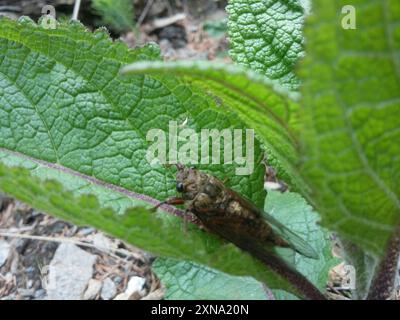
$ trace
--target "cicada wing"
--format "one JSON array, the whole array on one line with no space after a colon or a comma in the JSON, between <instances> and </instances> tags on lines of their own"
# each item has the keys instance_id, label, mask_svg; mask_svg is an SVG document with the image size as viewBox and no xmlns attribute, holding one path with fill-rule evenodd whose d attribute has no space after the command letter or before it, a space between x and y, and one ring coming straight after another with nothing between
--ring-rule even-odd
<instances>
[{"instance_id":1,"label":"cicada wing","mask_svg":"<svg viewBox=\"0 0 400 320\"><path fill-rule=\"evenodd\" d=\"M291 273L296 272L293 267L278 255L277 255L273 245L257 238L246 227L246 220L242 217L229 218L225 216L213 217L211 221L204 220L208 230L234 244L239 248L247 252L251 255L264 263L274 270L282 272Z\"/></svg>"},{"instance_id":2,"label":"cicada wing","mask_svg":"<svg viewBox=\"0 0 400 320\"><path fill-rule=\"evenodd\" d=\"M302 238L286 227L280 222L275 218L264 211L257 207L250 201L243 197L239 197L241 205L246 208L247 208L253 212L258 216L262 216L272 228L274 232L288 243L291 248L301 254L307 257L315 259L319 259L317 252L307 243ZM234 191L231 192L236 194Z\"/></svg>"},{"instance_id":3,"label":"cicada wing","mask_svg":"<svg viewBox=\"0 0 400 320\"><path fill-rule=\"evenodd\" d=\"M240 247L246 246L247 251L251 251L251 247L256 247L262 251L266 250L273 254L273 244L266 244L265 241L261 240L255 236L252 228L247 225L246 218L238 216L234 217L224 216L216 216L211 219L202 219L201 215L197 215L200 219L206 228L213 233L218 235L228 241Z\"/></svg>"},{"instance_id":4,"label":"cicada wing","mask_svg":"<svg viewBox=\"0 0 400 320\"><path fill-rule=\"evenodd\" d=\"M262 251L264 256L270 255L274 252L272 243L259 238L254 231L254 227L248 224L247 218L242 216L217 216L215 215L211 218L202 215L201 213L197 212L196 216L200 219L206 228L210 231L233 243L242 248L246 246L246 250L251 252L251 248L256 251L256 248L260 254ZM308 257L317 259L319 257L316 253L306 242L271 216L267 215L267 222L269 226L271 226L273 232L287 242L290 248ZM264 212L258 209L260 214Z\"/></svg>"},{"instance_id":5,"label":"cicada wing","mask_svg":"<svg viewBox=\"0 0 400 320\"><path fill-rule=\"evenodd\" d=\"M267 221L271 226L276 233L286 241L289 243L290 247L299 253L309 258L315 259L319 259L317 252L303 239L295 233L278 221L278 220L267 213L265 211L263 215Z\"/></svg>"}]
</instances>

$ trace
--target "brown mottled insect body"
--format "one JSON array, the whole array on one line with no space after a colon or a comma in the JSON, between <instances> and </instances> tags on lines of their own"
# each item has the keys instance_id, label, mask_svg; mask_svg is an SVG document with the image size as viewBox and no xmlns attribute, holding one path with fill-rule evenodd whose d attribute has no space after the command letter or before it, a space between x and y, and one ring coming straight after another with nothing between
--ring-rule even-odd
<instances>
[{"instance_id":1,"label":"brown mottled insect body","mask_svg":"<svg viewBox=\"0 0 400 320\"><path fill-rule=\"evenodd\" d=\"M286 279L308 299L325 299L324 295L300 273L272 250L273 246L289 247L308 257L317 259L318 255L306 242L287 228L274 218L255 206L251 202L225 186L222 182L215 177L201 172L193 168L187 168L181 165L177 165L178 171L176 189L183 197L170 199L165 203L174 204L185 204L188 211L192 212L201 222L205 229L227 240L248 253Z\"/></svg>"},{"instance_id":2,"label":"brown mottled insect body","mask_svg":"<svg viewBox=\"0 0 400 320\"><path fill-rule=\"evenodd\" d=\"M316 258L316 253L307 243L284 226L272 217L268 215L249 201L234 191L226 187L220 180L213 176L202 172L194 168L188 168L178 164L177 183L177 191L183 194L181 199L176 198L168 203L175 204L181 204L184 202L188 211L192 212L202 223L206 229L218 235L235 244L250 244L264 250L269 250L272 246L290 247L302 254L309 257Z\"/></svg>"}]
</instances>

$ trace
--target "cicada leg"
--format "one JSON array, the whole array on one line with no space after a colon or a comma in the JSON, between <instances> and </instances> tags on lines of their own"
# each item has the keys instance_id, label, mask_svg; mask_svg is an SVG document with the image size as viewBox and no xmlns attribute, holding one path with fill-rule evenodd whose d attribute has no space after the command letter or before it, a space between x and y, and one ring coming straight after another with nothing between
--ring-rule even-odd
<instances>
[{"instance_id":1,"label":"cicada leg","mask_svg":"<svg viewBox=\"0 0 400 320\"><path fill-rule=\"evenodd\" d=\"M174 205L180 205L184 204L184 199L176 197L171 197L173 198L170 198L165 201L158 203L154 208L153 206L152 211L156 211L159 207L165 204Z\"/></svg>"}]
</instances>

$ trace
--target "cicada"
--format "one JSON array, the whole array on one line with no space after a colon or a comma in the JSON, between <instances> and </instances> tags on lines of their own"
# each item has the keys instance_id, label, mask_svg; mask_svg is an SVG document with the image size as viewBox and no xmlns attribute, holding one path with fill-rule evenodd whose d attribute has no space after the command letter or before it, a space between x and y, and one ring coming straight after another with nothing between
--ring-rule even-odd
<instances>
[{"instance_id":1,"label":"cicada","mask_svg":"<svg viewBox=\"0 0 400 320\"><path fill-rule=\"evenodd\" d=\"M176 188L182 196L169 199L163 203L174 204L184 204L187 210L196 216L206 230L215 234L251 253L255 251L257 256L271 255L274 246L290 248L307 257L317 259L318 256L314 249L301 238L273 217L256 206L252 202L226 186L219 179L212 175L204 173L193 167L189 168L182 165L177 165Z\"/></svg>"}]
</instances>

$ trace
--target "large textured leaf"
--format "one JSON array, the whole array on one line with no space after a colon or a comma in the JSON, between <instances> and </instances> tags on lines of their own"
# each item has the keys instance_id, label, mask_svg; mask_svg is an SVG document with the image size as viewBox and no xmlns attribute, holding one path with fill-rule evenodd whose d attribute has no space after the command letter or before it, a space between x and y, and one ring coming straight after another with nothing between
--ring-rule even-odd
<instances>
[{"instance_id":1,"label":"large textured leaf","mask_svg":"<svg viewBox=\"0 0 400 320\"><path fill-rule=\"evenodd\" d=\"M181 233L181 221L172 215L149 213L147 208L175 193L173 169L168 170L162 166L151 168L145 157L147 147L146 132L152 128L167 129L170 119L198 131L203 128L246 128L236 115L216 105L214 100L171 75L163 77L141 76L120 76L119 71L122 65L143 59L158 59L158 50L151 46L130 52L123 43L112 43L104 31L88 32L79 24L58 25L55 30L45 30L25 18L21 23L1 18L0 26L0 189L37 208L76 223L92 225L142 248L163 256L194 261L236 275L251 276L273 287L294 290L286 281L230 244L225 243L192 225L187 236ZM255 172L249 176L235 176L235 166L210 165L205 169L221 178L229 177L229 185L261 206L264 202L262 153L256 140L255 147ZM165 211L178 214L183 212L166 206Z\"/></svg>"},{"instance_id":2,"label":"large textured leaf","mask_svg":"<svg viewBox=\"0 0 400 320\"><path fill-rule=\"evenodd\" d=\"M1 108L0 146L5 150L16 151L34 158L53 163L124 188L162 200L174 193L173 170L166 170L162 165L152 168L146 159L146 152L151 143L146 140L148 130L156 128L168 133L169 121L175 121L180 124L186 121L186 128L191 128L198 132L204 128L246 128L235 116L215 107L215 102L171 76L158 79L144 76L122 77L118 75L121 65L130 61L158 58L158 51L153 46L130 52L122 42L113 44L104 32L89 33L80 25L75 23L68 26L60 26L54 30L45 30L30 23L18 24L4 18L1 22L0 36ZM206 167L213 173L223 178L229 176L229 183L261 206L264 200L262 155L256 140L255 145L255 170L251 176L236 176L234 165L212 165Z\"/></svg>"},{"instance_id":3,"label":"large textured leaf","mask_svg":"<svg viewBox=\"0 0 400 320\"><path fill-rule=\"evenodd\" d=\"M298 297L286 291L278 289L270 289L255 279L250 277L243 277L233 276L192 262L184 261L177 261L173 259L162 258L158 258L152 266L153 270L161 280L166 290L165 295L165 299L170 300L298 300Z\"/></svg>"},{"instance_id":4,"label":"large textured leaf","mask_svg":"<svg viewBox=\"0 0 400 320\"><path fill-rule=\"evenodd\" d=\"M250 277L237 277L220 272L192 262L184 261L177 261L172 259L158 258L155 262L152 267L166 288L165 298L169 300L259 300L263 300L271 298L264 289L261 283Z\"/></svg>"},{"instance_id":5,"label":"large textured leaf","mask_svg":"<svg viewBox=\"0 0 400 320\"><path fill-rule=\"evenodd\" d=\"M324 292L328 279L328 272L330 268L339 263L338 259L334 258L332 254L332 245L328 231L319 225L319 216L312 208L299 194L288 192L282 193L275 191L270 191L267 196L264 209L267 212L277 219L306 241L318 254L318 260L308 258L296 253L294 259L294 264L299 271L303 274L317 287Z\"/></svg>"},{"instance_id":6,"label":"large textured leaf","mask_svg":"<svg viewBox=\"0 0 400 320\"><path fill-rule=\"evenodd\" d=\"M302 6L302 2L297 0L230 0L227 9L229 16L228 30L231 47L230 54L234 61L249 68L267 76L268 78L276 80L290 89L297 89L299 85L299 80L294 71L295 65L299 58L303 56L303 38L302 31L304 19L304 10Z\"/></svg>"},{"instance_id":7,"label":"large textured leaf","mask_svg":"<svg viewBox=\"0 0 400 320\"><path fill-rule=\"evenodd\" d=\"M307 56L301 68L301 76L304 80L303 94L305 143L305 163L301 172L312 187L313 192L310 197L323 217L324 225L333 230L337 230L343 237L378 257L384 253L387 241L400 219L400 143L400 40L399 36L400 2L387 0L383 1L362 0L350 2L356 8L356 29L342 29L341 20L344 16L341 12L343 6L349 3L345 1L330 1L316 0L313 8L314 14L306 26L307 48Z\"/></svg>"}]
</instances>

